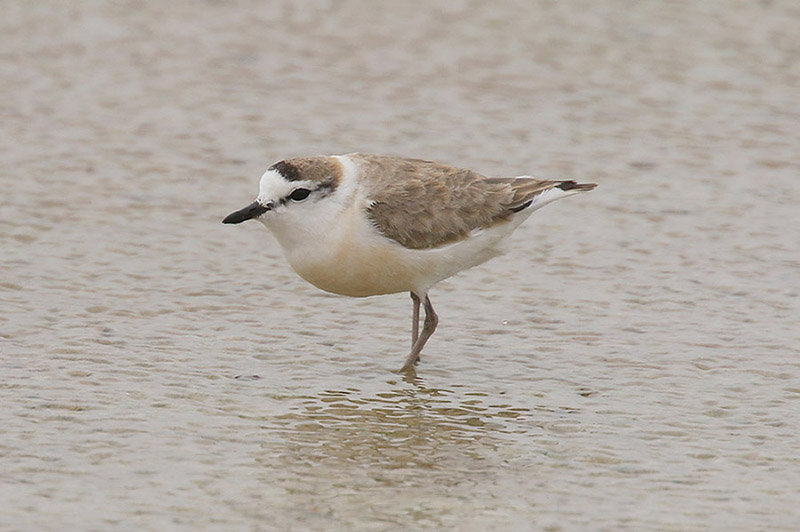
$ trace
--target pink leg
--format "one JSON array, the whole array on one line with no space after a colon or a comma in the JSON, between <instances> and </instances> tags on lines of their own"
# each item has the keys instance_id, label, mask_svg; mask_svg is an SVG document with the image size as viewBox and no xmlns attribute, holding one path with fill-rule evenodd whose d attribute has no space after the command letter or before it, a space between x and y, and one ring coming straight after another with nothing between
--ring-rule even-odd
<instances>
[{"instance_id":1,"label":"pink leg","mask_svg":"<svg viewBox=\"0 0 800 532\"><path fill-rule=\"evenodd\" d=\"M411 297L413 301L412 326L412 340L411 342L412 350L419 336L419 328L420 300L418 296L411 291Z\"/></svg>"},{"instance_id":2,"label":"pink leg","mask_svg":"<svg viewBox=\"0 0 800 532\"><path fill-rule=\"evenodd\" d=\"M435 330L438 324L438 318L427 295L424 302L426 315L421 333L414 344L409 355L400 371L402 373L408 372L419 359L420 353L425 344Z\"/></svg>"}]
</instances>

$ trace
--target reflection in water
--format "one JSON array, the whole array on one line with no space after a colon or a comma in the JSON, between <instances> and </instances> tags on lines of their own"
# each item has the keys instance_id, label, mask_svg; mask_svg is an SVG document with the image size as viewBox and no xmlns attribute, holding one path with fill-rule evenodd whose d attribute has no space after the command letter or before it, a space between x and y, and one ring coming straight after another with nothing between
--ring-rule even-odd
<instances>
[{"instance_id":1,"label":"reflection in water","mask_svg":"<svg viewBox=\"0 0 800 532\"><path fill-rule=\"evenodd\" d=\"M461 513L453 511L468 500L480 518L471 522L488 525L498 523L494 490L506 464L498 458L503 439L523 430L520 421L526 409L505 404L487 405L488 394L427 387L420 378L389 381L390 391L370 393L351 388L321 392L315 397L295 398L297 411L268 419L270 425L262 427L267 438L280 437L263 443L255 460L261 468L259 479L266 487L279 482L287 496L270 498L285 522L312 528L328 529L332 526L353 529L365 526L364 509L370 508L369 520L373 525L388 524L392 527L438 528L453 526ZM302 496L303 504L297 505L297 495Z\"/></svg>"},{"instance_id":2,"label":"reflection in water","mask_svg":"<svg viewBox=\"0 0 800 532\"><path fill-rule=\"evenodd\" d=\"M292 462L340 464L353 463L371 465L381 464L385 468L435 468L453 457L479 460L484 451L496 448L499 436L512 430L507 423L528 410L503 404L487 406L483 403L486 393L468 393L461 397L452 390L426 387L418 377L409 384L391 381L396 389L367 396L354 389L324 391L316 398L305 400L301 410L277 418L284 429L284 436L290 444L290 451L285 457Z\"/></svg>"}]
</instances>

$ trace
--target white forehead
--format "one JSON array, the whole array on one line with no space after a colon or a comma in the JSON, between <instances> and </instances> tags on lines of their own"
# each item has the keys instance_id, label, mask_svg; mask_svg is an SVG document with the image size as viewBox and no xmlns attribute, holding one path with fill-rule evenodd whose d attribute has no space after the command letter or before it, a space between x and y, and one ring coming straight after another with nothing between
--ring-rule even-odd
<instances>
[{"instance_id":1,"label":"white forehead","mask_svg":"<svg viewBox=\"0 0 800 532\"><path fill-rule=\"evenodd\" d=\"M259 193L258 200L262 203L278 200L287 196L301 183L296 181L292 182L288 181L278 172L274 170L267 170L261 177L259 185Z\"/></svg>"}]
</instances>

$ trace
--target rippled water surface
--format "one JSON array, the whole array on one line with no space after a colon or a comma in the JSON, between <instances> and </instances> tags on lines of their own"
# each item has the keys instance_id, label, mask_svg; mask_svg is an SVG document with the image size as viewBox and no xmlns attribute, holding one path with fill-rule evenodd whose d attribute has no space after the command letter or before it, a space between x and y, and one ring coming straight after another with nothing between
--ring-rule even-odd
<instances>
[{"instance_id":1,"label":"rippled water surface","mask_svg":"<svg viewBox=\"0 0 800 532\"><path fill-rule=\"evenodd\" d=\"M7 1L0 4L0 462L0 530L597 530L800 530L800 53L797 43L800 10L793 1L624 2L426 2L84 1ZM411 301L406 295L356 300L323 294L298 278L286 264L274 239L257 223L224 227L221 217L253 200L261 171L285 156L353 151L425 157L499 176L527 174L600 182L596 190L540 210L513 235L510 254L439 284L430 295L442 320L414 376L395 375L409 348Z\"/></svg>"}]
</instances>

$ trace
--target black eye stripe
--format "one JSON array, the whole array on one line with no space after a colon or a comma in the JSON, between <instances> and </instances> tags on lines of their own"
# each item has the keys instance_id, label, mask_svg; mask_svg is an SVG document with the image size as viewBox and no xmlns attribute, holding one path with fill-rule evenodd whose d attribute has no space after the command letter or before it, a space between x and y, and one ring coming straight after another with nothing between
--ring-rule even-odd
<instances>
[{"instance_id":1,"label":"black eye stripe","mask_svg":"<svg viewBox=\"0 0 800 532\"><path fill-rule=\"evenodd\" d=\"M285 205L291 201L298 202L302 201L308 198L313 191L315 195L315 202L330 195L336 190L336 182L332 179L328 179L319 183L315 187L313 183L311 188L306 188L300 187L292 191L289 195L282 198L278 201L278 205L282 206Z\"/></svg>"}]
</instances>

